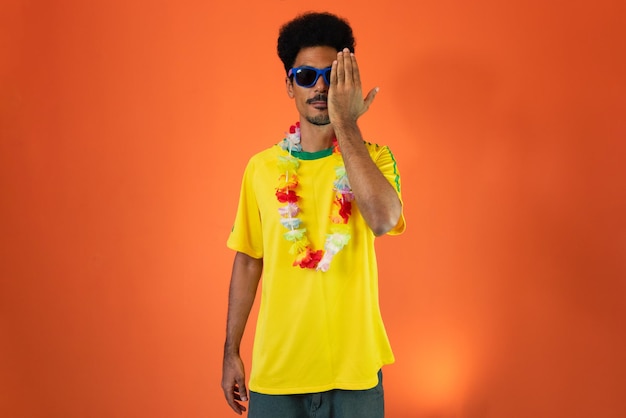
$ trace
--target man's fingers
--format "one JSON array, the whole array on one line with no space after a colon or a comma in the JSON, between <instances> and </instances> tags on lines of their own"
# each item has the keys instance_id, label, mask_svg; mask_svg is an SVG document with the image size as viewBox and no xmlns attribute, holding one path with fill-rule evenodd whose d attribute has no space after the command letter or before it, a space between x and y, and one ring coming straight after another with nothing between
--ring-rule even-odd
<instances>
[{"instance_id":1,"label":"man's fingers","mask_svg":"<svg viewBox=\"0 0 626 418\"><path fill-rule=\"evenodd\" d=\"M345 67L344 62L343 51L339 51L337 55L337 69L336 67L337 83L339 84L343 84L345 80Z\"/></svg>"},{"instance_id":2,"label":"man's fingers","mask_svg":"<svg viewBox=\"0 0 626 418\"><path fill-rule=\"evenodd\" d=\"M247 390L245 386L245 384L242 380L238 380L237 385L234 390L238 393L235 395L235 399L236 399L243 402L248 401ZM236 412L241 415L242 413L246 411L246 407L236 402L234 402L237 408Z\"/></svg>"},{"instance_id":3,"label":"man's fingers","mask_svg":"<svg viewBox=\"0 0 626 418\"><path fill-rule=\"evenodd\" d=\"M342 52L342 56L344 65L344 82L348 84L352 84L354 80L353 79L353 62L354 58L349 49L345 47Z\"/></svg>"},{"instance_id":4,"label":"man's fingers","mask_svg":"<svg viewBox=\"0 0 626 418\"><path fill-rule=\"evenodd\" d=\"M227 402L233 411L239 415L246 411L246 407L236 401L245 401L248 399L243 399L240 393L240 389L235 385L230 391L226 393Z\"/></svg>"},{"instance_id":5,"label":"man's fingers","mask_svg":"<svg viewBox=\"0 0 626 418\"><path fill-rule=\"evenodd\" d=\"M247 391L245 387L234 382L231 386L224 387L224 393L228 404L234 412L240 415L246 411L246 407L236 401L247 401Z\"/></svg>"},{"instance_id":6,"label":"man's fingers","mask_svg":"<svg viewBox=\"0 0 626 418\"><path fill-rule=\"evenodd\" d=\"M373 89L372 89L367 95L364 100L365 107L367 110L375 98L379 91L379 88L377 87Z\"/></svg>"},{"instance_id":7,"label":"man's fingers","mask_svg":"<svg viewBox=\"0 0 626 418\"><path fill-rule=\"evenodd\" d=\"M238 393L241 401L246 401L248 400L248 396L247 389L243 380L238 380L237 383Z\"/></svg>"},{"instance_id":8,"label":"man's fingers","mask_svg":"<svg viewBox=\"0 0 626 418\"><path fill-rule=\"evenodd\" d=\"M330 84L329 89L331 85L332 86L336 86L337 82L337 71L338 61L336 60L332 63L331 67Z\"/></svg>"},{"instance_id":9,"label":"man's fingers","mask_svg":"<svg viewBox=\"0 0 626 418\"><path fill-rule=\"evenodd\" d=\"M237 387L235 387L233 391L233 396L235 400L242 401L241 396L239 392L239 388Z\"/></svg>"},{"instance_id":10,"label":"man's fingers","mask_svg":"<svg viewBox=\"0 0 626 418\"><path fill-rule=\"evenodd\" d=\"M229 404L233 410L233 411L239 415L243 415L241 414L246 411L246 408L240 404L236 402L231 403L233 404Z\"/></svg>"},{"instance_id":11,"label":"man's fingers","mask_svg":"<svg viewBox=\"0 0 626 418\"><path fill-rule=\"evenodd\" d=\"M240 405L235 401L235 400L238 395L236 395L234 390L230 390L224 389L225 398L226 398L228 404L231 408L235 412L240 415L241 415Z\"/></svg>"},{"instance_id":12,"label":"man's fingers","mask_svg":"<svg viewBox=\"0 0 626 418\"><path fill-rule=\"evenodd\" d=\"M350 53L352 72L352 79L356 86L360 86L361 81L360 78L360 74L357 62L356 63L356 58L354 55L354 53Z\"/></svg>"}]
</instances>

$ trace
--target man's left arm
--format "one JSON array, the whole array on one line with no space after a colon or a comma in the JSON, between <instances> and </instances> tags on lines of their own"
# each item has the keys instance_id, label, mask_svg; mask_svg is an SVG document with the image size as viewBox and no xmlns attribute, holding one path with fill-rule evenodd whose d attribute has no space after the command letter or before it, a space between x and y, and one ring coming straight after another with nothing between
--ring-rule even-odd
<instances>
[{"instance_id":1,"label":"man's left arm","mask_svg":"<svg viewBox=\"0 0 626 418\"><path fill-rule=\"evenodd\" d=\"M379 236L388 232L396 226L400 219L402 211L402 204L396 191L374 163L364 143L357 121L360 116L367 111L379 89L373 89L363 98L359 72L355 57L347 48L338 53L337 59L332 66L328 105L330 119L341 150L350 184L361 213L375 235Z\"/></svg>"}]
</instances>

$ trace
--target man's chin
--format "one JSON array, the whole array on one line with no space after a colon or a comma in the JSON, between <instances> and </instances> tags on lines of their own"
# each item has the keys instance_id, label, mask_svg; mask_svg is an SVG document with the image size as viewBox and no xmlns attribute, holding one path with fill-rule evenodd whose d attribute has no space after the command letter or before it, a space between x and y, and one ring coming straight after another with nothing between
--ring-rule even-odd
<instances>
[{"instance_id":1,"label":"man's chin","mask_svg":"<svg viewBox=\"0 0 626 418\"><path fill-rule=\"evenodd\" d=\"M314 125L320 126L324 126L330 124L330 118L326 115L320 115L316 116L307 116L306 119L308 122Z\"/></svg>"}]
</instances>

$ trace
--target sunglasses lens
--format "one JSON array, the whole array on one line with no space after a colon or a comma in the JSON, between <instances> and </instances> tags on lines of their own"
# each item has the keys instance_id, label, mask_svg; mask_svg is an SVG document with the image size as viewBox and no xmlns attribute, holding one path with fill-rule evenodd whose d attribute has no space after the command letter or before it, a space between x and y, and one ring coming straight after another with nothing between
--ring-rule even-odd
<instances>
[{"instance_id":1,"label":"sunglasses lens","mask_svg":"<svg viewBox=\"0 0 626 418\"><path fill-rule=\"evenodd\" d=\"M324 79L327 85L330 86L330 80L331 72L331 68L327 68L324 72L323 77L324 75Z\"/></svg>"},{"instance_id":2,"label":"sunglasses lens","mask_svg":"<svg viewBox=\"0 0 626 418\"><path fill-rule=\"evenodd\" d=\"M297 84L303 87L310 87L315 83L317 74L314 70L310 69L302 68L297 70L295 77Z\"/></svg>"}]
</instances>

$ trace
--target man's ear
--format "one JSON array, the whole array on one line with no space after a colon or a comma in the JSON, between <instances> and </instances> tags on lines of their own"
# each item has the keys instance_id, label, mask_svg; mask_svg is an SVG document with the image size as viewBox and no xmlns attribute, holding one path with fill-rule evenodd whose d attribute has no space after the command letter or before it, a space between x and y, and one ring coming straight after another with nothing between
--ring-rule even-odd
<instances>
[{"instance_id":1,"label":"man's ear","mask_svg":"<svg viewBox=\"0 0 626 418\"><path fill-rule=\"evenodd\" d=\"M294 97L294 93L293 89L294 89L293 85L293 81L290 77L286 77L285 80L286 86L286 90L289 97L293 99Z\"/></svg>"}]
</instances>

